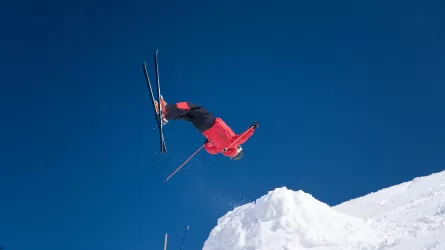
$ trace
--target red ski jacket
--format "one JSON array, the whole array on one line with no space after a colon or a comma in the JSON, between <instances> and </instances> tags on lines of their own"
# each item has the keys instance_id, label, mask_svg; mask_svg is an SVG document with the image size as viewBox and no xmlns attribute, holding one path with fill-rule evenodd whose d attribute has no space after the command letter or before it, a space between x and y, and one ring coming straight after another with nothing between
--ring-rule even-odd
<instances>
[{"instance_id":1,"label":"red ski jacket","mask_svg":"<svg viewBox=\"0 0 445 250\"><path fill-rule=\"evenodd\" d=\"M248 129L242 133L238 135L234 133L232 129L220 118L216 118L214 123L212 127L202 133L209 140L204 145L207 152L211 154L216 154L221 153L226 156L232 157L236 155L236 151L237 146L246 142L253 133L255 129ZM226 152L224 152L224 148L228 148ZM236 141L233 145L230 144ZM230 148L226 147L230 146Z\"/></svg>"}]
</instances>

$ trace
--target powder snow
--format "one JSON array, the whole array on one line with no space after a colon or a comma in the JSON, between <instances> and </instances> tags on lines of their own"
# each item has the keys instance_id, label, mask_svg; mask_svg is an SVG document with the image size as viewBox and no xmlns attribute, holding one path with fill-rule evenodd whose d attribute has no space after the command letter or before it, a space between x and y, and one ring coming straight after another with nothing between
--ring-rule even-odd
<instances>
[{"instance_id":1,"label":"powder snow","mask_svg":"<svg viewBox=\"0 0 445 250\"><path fill-rule=\"evenodd\" d=\"M417 178L411 181L396 185L332 207L316 199L311 195L302 191L293 191L285 187L277 188L255 201L236 208L219 219L217 225L211 232L204 245L203 250L301 250L305 249L320 250L342 249L375 250L445 250L445 171L428 176Z\"/></svg>"}]
</instances>

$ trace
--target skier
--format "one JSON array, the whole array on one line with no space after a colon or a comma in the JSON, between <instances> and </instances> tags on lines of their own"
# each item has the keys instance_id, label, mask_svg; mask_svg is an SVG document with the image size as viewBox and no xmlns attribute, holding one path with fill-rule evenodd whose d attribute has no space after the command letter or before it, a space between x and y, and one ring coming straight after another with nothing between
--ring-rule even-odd
<instances>
[{"instance_id":1,"label":"skier","mask_svg":"<svg viewBox=\"0 0 445 250\"><path fill-rule=\"evenodd\" d=\"M199 106L190 102L180 102L173 104L167 104L161 95L160 99L162 115L162 124L165 125L171 120L184 120L192 123L196 129L197 129L208 139L204 142L204 146L207 152L211 154L216 154L221 153L233 160L238 160L242 158L243 154L243 148L240 146L247 141L253 133L255 129L259 126L258 122L254 122L247 130L240 134L235 134L231 128L220 118L214 117L211 113L201 106ZM156 112L159 114L158 107L160 106L156 100L155 101Z\"/></svg>"}]
</instances>

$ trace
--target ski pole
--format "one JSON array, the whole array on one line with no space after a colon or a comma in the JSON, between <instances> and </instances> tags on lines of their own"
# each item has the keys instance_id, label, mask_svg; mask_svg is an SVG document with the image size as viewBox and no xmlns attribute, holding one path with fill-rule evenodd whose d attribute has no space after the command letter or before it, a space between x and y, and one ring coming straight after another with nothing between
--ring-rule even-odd
<instances>
[{"instance_id":1,"label":"ski pole","mask_svg":"<svg viewBox=\"0 0 445 250\"><path fill-rule=\"evenodd\" d=\"M189 226L187 226L186 230L185 230L181 245L180 250L182 250L182 249L186 235L188 230L189 230Z\"/></svg>"},{"instance_id":2,"label":"ski pole","mask_svg":"<svg viewBox=\"0 0 445 250\"><path fill-rule=\"evenodd\" d=\"M248 132L252 129L253 129L253 126L252 126L247 130L233 142L228 146L229 147L224 148L224 152L226 152L228 148L229 148L234 144Z\"/></svg>"},{"instance_id":3,"label":"ski pole","mask_svg":"<svg viewBox=\"0 0 445 250\"><path fill-rule=\"evenodd\" d=\"M173 172L166 180L167 181L177 172L193 157L195 155L204 147L204 143L200 148L193 153L188 159Z\"/></svg>"}]
</instances>

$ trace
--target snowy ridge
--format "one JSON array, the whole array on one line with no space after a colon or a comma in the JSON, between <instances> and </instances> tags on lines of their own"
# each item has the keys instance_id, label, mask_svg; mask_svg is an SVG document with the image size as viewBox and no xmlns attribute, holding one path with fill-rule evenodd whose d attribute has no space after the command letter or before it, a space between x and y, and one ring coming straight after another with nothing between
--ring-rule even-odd
<instances>
[{"instance_id":1,"label":"snowy ridge","mask_svg":"<svg viewBox=\"0 0 445 250\"><path fill-rule=\"evenodd\" d=\"M294 191L281 187L269 192L254 203L249 203L234 209L218 220L218 225L213 229L204 245L203 250L258 250L281 249L285 250L304 249L324 250L333 249L382 249L407 250L414 249L445 250L445 172L440 173L420 178L404 183L331 207L302 191Z\"/></svg>"},{"instance_id":2,"label":"snowy ridge","mask_svg":"<svg viewBox=\"0 0 445 250\"><path fill-rule=\"evenodd\" d=\"M381 244L388 247L387 249L438 249L442 250L445 249L445 171L425 177L415 178L414 180L390 187L341 204L335 207L337 211L365 218L374 221L373 224L386 232L385 239Z\"/></svg>"}]
</instances>

